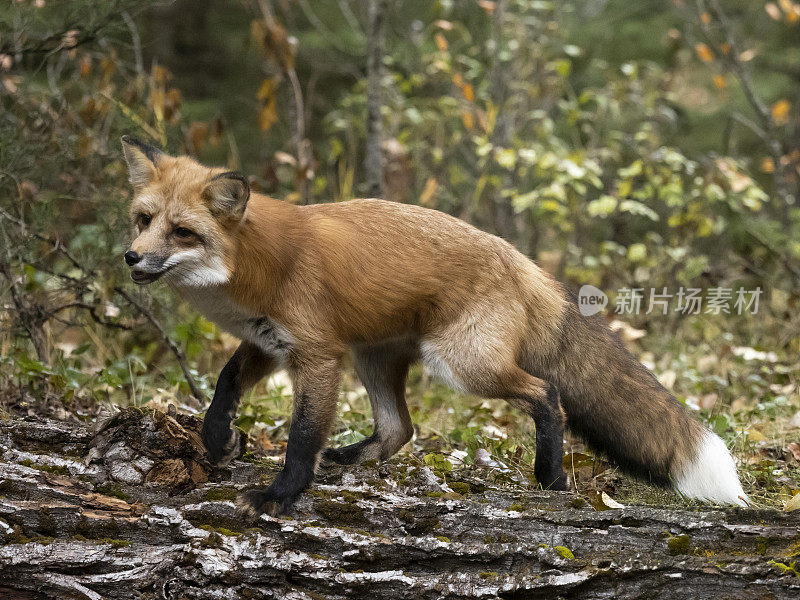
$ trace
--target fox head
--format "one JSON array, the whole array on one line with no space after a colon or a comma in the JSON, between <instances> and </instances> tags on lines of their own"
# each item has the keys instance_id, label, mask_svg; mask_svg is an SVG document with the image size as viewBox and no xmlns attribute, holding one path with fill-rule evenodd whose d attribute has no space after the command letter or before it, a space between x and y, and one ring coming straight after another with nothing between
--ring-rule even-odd
<instances>
[{"instance_id":1,"label":"fox head","mask_svg":"<svg viewBox=\"0 0 800 600\"><path fill-rule=\"evenodd\" d=\"M181 287L202 287L224 284L229 278L234 249L232 232L238 225L244 214L250 194L248 179L241 173L206 167L187 157L172 157L150 145L129 136L122 136L122 145L134 194L130 210L134 238L123 259L131 268L131 280L140 285L148 284L162 277L169 283Z\"/></svg>"}]
</instances>

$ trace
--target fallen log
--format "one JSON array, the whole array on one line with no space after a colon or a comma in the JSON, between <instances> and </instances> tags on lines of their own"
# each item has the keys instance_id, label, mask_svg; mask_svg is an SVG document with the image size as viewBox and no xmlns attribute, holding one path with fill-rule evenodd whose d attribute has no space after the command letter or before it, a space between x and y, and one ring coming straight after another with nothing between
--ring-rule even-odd
<instances>
[{"instance_id":1,"label":"fallen log","mask_svg":"<svg viewBox=\"0 0 800 600\"><path fill-rule=\"evenodd\" d=\"M322 471L312 489L302 497L291 517L265 517L245 523L235 513L233 500L241 490L271 478L280 466L275 462L246 456L221 471L213 471L204 456L196 417L128 408L92 425L32 417L0 420L0 599L68 598L94 599L345 598L459 599L474 598L679 598L684 597L797 598L800 593L800 518L792 513L750 509L667 509L639 505L600 511L576 494L540 492L521 481L489 486L484 477L465 469L446 475L431 469L411 454L381 464Z\"/></svg>"}]
</instances>

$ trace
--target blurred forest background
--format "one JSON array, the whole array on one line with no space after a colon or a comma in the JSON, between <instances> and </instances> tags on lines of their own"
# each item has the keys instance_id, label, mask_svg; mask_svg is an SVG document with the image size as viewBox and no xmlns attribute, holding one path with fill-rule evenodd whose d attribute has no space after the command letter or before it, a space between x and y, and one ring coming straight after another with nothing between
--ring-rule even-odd
<instances>
[{"instance_id":1,"label":"blurred forest background","mask_svg":"<svg viewBox=\"0 0 800 600\"><path fill-rule=\"evenodd\" d=\"M757 501L778 506L800 490L800 411L800 5L796 2L566 0L398 0L176 0L12 0L0 7L0 369L2 405L92 418L103 405L177 405L182 411L204 411L219 370L238 343L177 300L162 283L143 290L131 283L121 257L130 238L127 206L131 193L118 139L127 132L174 152L247 172L255 189L294 202L333 202L375 193L376 185L387 199L438 208L506 238L571 287L594 284L614 297L619 288L762 288L758 314L638 314L614 322L628 345L675 393L726 439L744 463L745 488ZM412 412L424 460L437 466L472 460L480 447L516 475L531 476L533 424L502 403L458 396L417 370L409 381ZM253 451L279 452L288 430L292 391L283 376L256 387L242 407L239 426L250 432ZM357 381L349 380L342 393L342 418L332 444L352 442L370 431L369 402ZM571 441L567 460L581 487L609 485L606 467ZM368 118L368 51L372 46L384 68L373 71L372 93L380 99L380 153L366 150L377 122ZM371 45L370 8L385 25L385 44ZM614 492L634 501L638 492L617 482Z\"/></svg>"}]
</instances>

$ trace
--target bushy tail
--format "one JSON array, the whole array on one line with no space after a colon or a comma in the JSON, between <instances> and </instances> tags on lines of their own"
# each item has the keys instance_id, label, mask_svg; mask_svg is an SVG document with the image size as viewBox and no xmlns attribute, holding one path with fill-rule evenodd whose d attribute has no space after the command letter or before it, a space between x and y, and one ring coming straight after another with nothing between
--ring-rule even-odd
<instances>
[{"instance_id":1,"label":"bushy tail","mask_svg":"<svg viewBox=\"0 0 800 600\"><path fill-rule=\"evenodd\" d=\"M740 484L733 458L721 439L698 422L657 380L651 372L632 356L600 317L583 317L571 303L561 327L562 342L556 358L548 370L558 386L570 429L584 438L593 449L604 454L624 471L654 484L673 487L685 496L707 502L745 505L749 502Z\"/></svg>"}]
</instances>

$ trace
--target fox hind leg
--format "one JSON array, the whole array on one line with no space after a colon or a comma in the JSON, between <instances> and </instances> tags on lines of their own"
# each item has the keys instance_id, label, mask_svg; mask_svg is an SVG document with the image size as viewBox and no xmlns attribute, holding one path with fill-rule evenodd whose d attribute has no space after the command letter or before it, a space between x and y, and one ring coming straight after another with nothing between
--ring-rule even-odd
<instances>
[{"instance_id":1,"label":"fox hind leg","mask_svg":"<svg viewBox=\"0 0 800 600\"><path fill-rule=\"evenodd\" d=\"M565 415L561 406L557 389L553 384L547 384L547 390L542 398L541 388L528 382L519 392L507 398L510 403L533 417L536 428L536 448L534 472L537 482L543 489L560 490L567 490L567 478L563 468L563 442ZM533 395L527 390L535 390Z\"/></svg>"},{"instance_id":2,"label":"fox hind leg","mask_svg":"<svg viewBox=\"0 0 800 600\"><path fill-rule=\"evenodd\" d=\"M565 416L560 404L558 391L553 385L528 373L519 367L510 349L514 348L514 334L495 320L474 317L465 320L463 326L456 326L422 342L423 361L437 374L456 389L487 398L502 398L533 417L536 427L536 451L534 471L537 481L544 489L567 490L567 477L563 470L563 437ZM476 328L473 323L487 323L488 327Z\"/></svg>"},{"instance_id":3,"label":"fox hind leg","mask_svg":"<svg viewBox=\"0 0 800 600\"><path fill-rule=\"evenodd\" d=\"M392 456L413 437L413 427L405 399L405 383L409 367L415 353L411 345L395 343L355 348L354 353L355 369L369 396L374 420L374 430L371 436L359 442L340 448L329 448L323 453L323 458L330 463L346 465L355 464L368 460L386 460Z\"/></svg>"}]
</instances>

